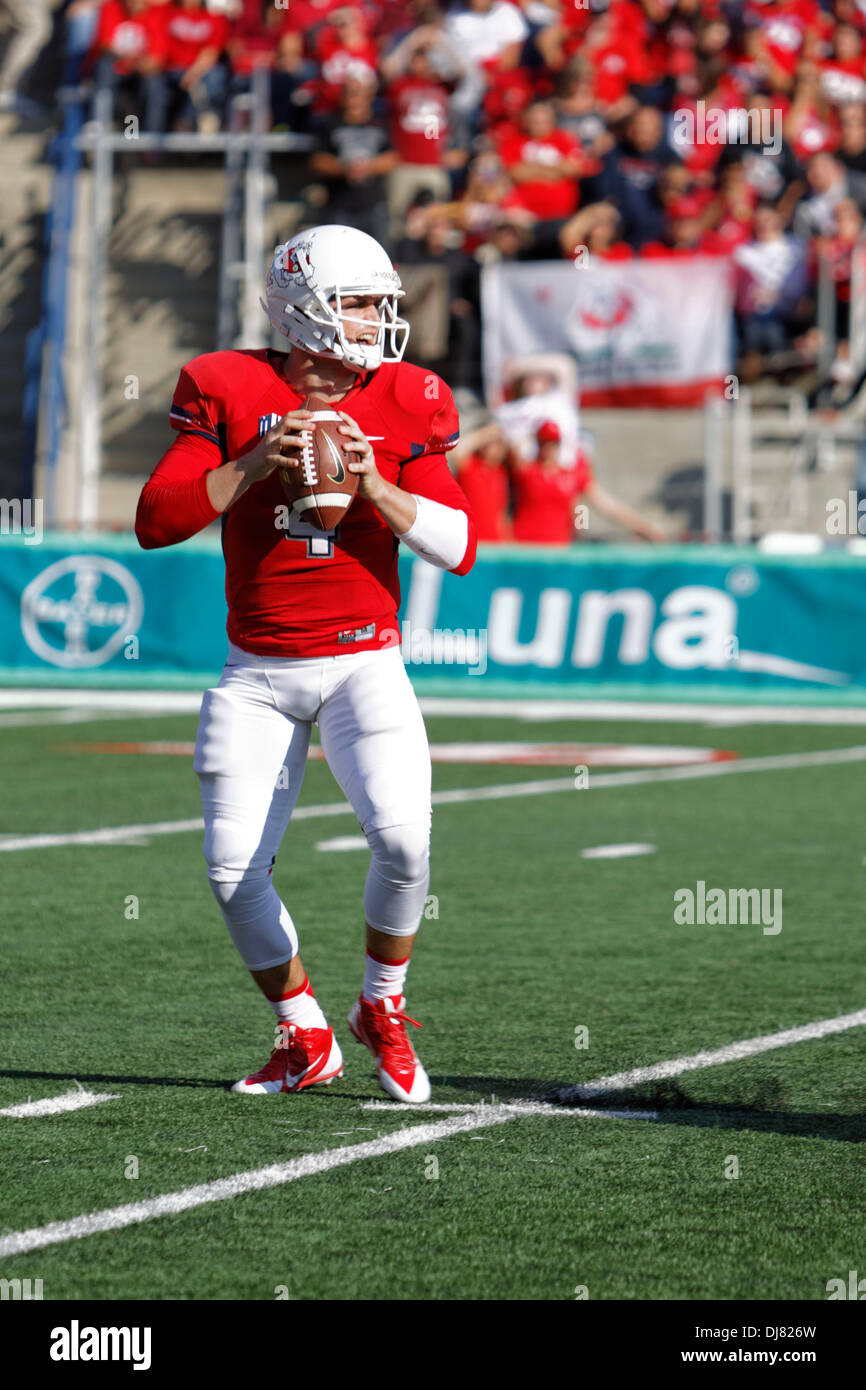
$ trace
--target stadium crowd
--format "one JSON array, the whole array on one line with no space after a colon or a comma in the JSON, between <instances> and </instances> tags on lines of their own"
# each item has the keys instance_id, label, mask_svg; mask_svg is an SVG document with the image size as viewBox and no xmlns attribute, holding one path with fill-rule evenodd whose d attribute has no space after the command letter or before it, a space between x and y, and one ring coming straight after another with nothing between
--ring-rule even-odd
<instances>
[{"instance_id":1,"label":"stadium crowd","mask_svg":"<svg viewBox=\"0 0 866 1390\"><path fill-rule=\"evenodd\" d=\"M734 274L738 373L746 382L766 371L819 367L816 400L826 405L852 388L848 348L852 258L864 235L866 208L866 0L61 0L69 73L76 81L116 89L118 117L136 109L146 130L214 130L232 120L233 98L249 90L256 68L267 71L273 127L313 138L300 181L306 223L347 221L381 239L416 289L432 266L438 277L414 323L415 359L446 373L454 387L481 399L479 269L494 260L727 257ZM15 33L0 66L0 108L13 106L22 73L47 32L45 15L59 0L0 0ZM835 360L830 364L816 318L819 264L835 285ZM516 499L532 491L510 451L510 519L492 527L514 536L533 524L517 524ZM484 443L474 471L504 447L501 439ZM567 466L588 478L573 450Z\"/></svg>"},{"instance_id":2,"label":"stadium crowd","mask_svg":"<svg viewBox=\"0 0 866 1390\"><path fill-rule=\"evenodd\" d=\"M741 374L754 378L774 356L816 357L815 295L819 257L824 257L836 286L838 347L834 373L845 380L852 251L862 234L866 209L866 0L440 0L73 0L66 7L66 27L86 77L121 88L137 102L148 129L214 129L226 119L227 102L248 88L256 66L269 71L273 127L315 136L316 148L309 158L311 220L348 221L382 240L402 264L435 263L447 269L450 299L447 359L460 384L477 385L478 266L493 259L728 256L734 265Z\"/></svg>"}]
</instances>

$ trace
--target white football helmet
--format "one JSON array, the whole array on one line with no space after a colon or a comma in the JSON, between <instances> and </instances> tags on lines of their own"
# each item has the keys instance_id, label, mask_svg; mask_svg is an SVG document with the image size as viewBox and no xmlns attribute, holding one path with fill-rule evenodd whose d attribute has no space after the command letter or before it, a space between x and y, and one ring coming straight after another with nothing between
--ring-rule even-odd
<instances>
[{"instance_id":1,"label":"white football helmet","mask_svg":"<svg viewBox=\"0 0 866 1390\"><path fill-rule=\"evenodd\" d=\"M405 292L387 253L372 236L344 225L323 225L305 229L277 248L266 281L267 302L260 301L272 324L294 345L315 354L336 358L359 370L374 370L384 363L401 361L407 344L410 324L397 316L397 301ZM380 295L379 324L375 344L352 343L347 339L343 324L366 322L343 312L341 302L343 296Z\"/></svg>"}]
</instances>

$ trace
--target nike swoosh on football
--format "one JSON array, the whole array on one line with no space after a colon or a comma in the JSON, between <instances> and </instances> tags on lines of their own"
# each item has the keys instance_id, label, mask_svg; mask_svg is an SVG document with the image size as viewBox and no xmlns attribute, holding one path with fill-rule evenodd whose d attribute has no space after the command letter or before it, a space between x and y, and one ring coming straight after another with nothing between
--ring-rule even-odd
<instances>
[{"instance_id":1,"label":"nike swoosh on football","mask_svg":"<svg viewBox=\"0 0 866 1390\"><path fill-rule=\"evenodd\" d=\"M334 463L337 469L337 473L330 473L325 475L336 484L344 483L346 475L339 449L329 437L325 435L325 440Z\"/></svg>"}]
</instances>

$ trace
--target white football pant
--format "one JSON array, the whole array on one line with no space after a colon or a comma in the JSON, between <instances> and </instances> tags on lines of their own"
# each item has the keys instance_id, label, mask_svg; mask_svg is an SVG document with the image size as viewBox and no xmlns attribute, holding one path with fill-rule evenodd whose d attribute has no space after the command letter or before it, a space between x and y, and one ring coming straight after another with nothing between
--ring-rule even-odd
<instances>
[{"instance_id":1,"label":"white football pant","mask_svg":"<svg viewBox=\"0 0 866 1390\"><path fill-rule=\"evenodd\" d=\"M302 786L312 724L317 721L326 760L356 815L372 851L363 900L368 924L387 934L410 935L418 930L429 883L431 769L426 729L398 647L317 658L289 659L255 656L232 646L218 687L204 692L193 767L199 775L205 828L204 849L210 882L235 945L249 970L261 970L289 961L299 949L293 920L274 888L271 875L274 861ZM320 875L319 867L294 865L308 880Z\"/></svg>"}]
</instances>

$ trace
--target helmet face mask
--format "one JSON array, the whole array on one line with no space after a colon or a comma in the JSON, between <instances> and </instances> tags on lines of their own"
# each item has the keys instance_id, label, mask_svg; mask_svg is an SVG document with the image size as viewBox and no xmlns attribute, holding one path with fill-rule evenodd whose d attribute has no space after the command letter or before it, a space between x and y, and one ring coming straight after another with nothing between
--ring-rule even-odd
<instances>
[{"instance_id":1,"label":"helmet face mask","mask_svg":"<svg viewBox=\"0 0 866 1390\"><path fill-rule=\"evenodd\" d=\"M352 228L327 225L306 230L276 249L267 280L267 303L261 302L272 324L294 345L307 352L345 362L348 367L357 371L374 370L385 362L400 362L406 349L410 325L397 314L398 299L405 293L385 251L374 239ZM345 311L342 300L375 297L378 302L378 322L353 315L354 304ZM353 342L346 334L346 324L377 330L374 343Z\"/></svg>"}]
</instances>

